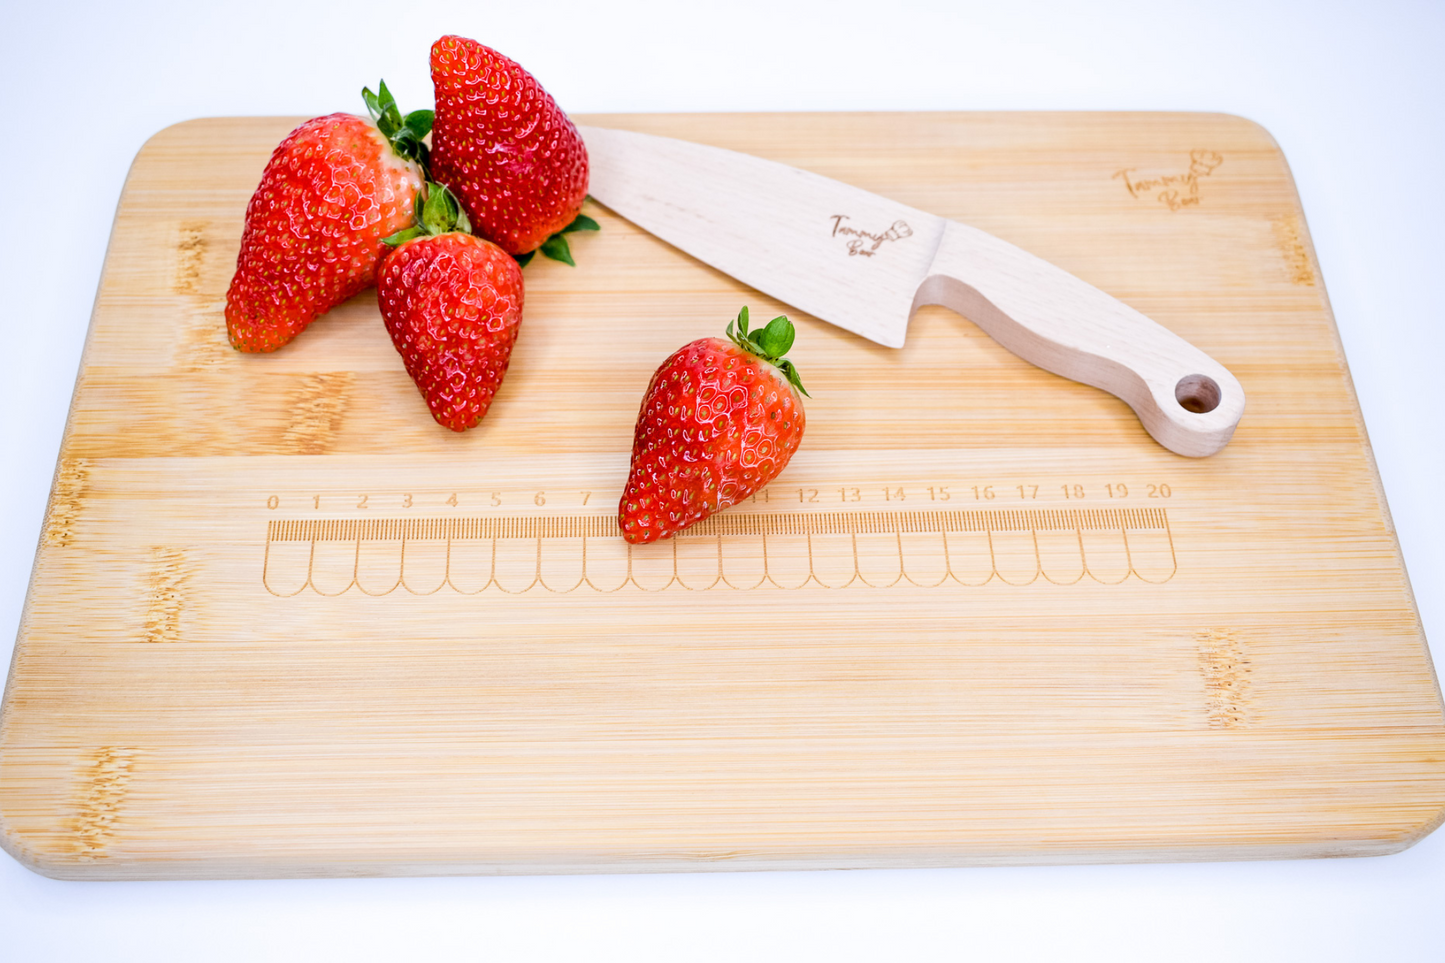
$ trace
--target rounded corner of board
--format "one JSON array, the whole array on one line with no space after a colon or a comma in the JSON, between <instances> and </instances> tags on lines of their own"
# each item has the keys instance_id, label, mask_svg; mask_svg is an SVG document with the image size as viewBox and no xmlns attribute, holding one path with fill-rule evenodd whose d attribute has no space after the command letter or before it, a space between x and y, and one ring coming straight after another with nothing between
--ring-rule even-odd
<instances>
[{"instance_id":1,"label":"rounded corner of board","mask_svg":"<svg viewBox=\"0 0 1445 963\"><path fill-rule=\"evenodd\" d=\"M6 825L5 813L0 808L0 848L18 864L36 875L58 880L79 879L83 876L75 873L73 864L64 860L47 859L25 843L18 833Z\"/></svg>"}]
</instances>

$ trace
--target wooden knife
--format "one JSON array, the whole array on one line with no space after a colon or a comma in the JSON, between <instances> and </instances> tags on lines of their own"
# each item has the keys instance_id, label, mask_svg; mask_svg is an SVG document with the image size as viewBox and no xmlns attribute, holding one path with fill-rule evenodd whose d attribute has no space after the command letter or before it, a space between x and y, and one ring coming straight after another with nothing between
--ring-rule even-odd
<instances>
[{"instance_id":1,"label":"wooden knife","mask_svg":"<svg viewBox=\"0 0 1445 963\"><path fill-rule=\"evenodd\" d=\"M811 172L729 150L648 134L581 126L591 163L589 190L593 198L655 236L772 297L884 346L902 347L911 314L923 305L943 305L966 317L1015 354L1046 370L1107 391L1128 403L1159 444L1181 455L1210 456L1228 443L1244 410L1245 396L1239 382L1218 362L1138 311L1063 270L997 237Z\"/></svg>"}]
</instances>

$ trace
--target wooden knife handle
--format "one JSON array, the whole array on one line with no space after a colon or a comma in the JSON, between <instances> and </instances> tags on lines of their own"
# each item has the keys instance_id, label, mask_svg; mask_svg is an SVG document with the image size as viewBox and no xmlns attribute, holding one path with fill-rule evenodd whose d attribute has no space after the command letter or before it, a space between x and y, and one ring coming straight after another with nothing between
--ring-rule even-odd
<instances>
[{"instance_id":1,"label":"wooden knife handle","mask_svg":"<svg viewBox=\"0 0 1445 963\"><path fill-rule=\"evenodd\" d=\"M914 298L913 311L922 305L938 304L962 314L1011 351L1043 369L1107 391L1129 404L1149 433L1163 446L1182 455L1201 457L1216 453L1228 443L1245 407L1243 388L1228 370L1201 351L1141 313L1065 271L997 237L956 222L948 222L928 274Z\"/></svg>"}]
</instances>

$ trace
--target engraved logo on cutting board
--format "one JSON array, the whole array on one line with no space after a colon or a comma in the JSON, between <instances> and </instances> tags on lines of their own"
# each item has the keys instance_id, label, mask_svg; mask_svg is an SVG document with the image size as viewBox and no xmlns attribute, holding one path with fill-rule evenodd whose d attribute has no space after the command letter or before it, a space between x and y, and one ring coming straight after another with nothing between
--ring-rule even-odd
<instances>
[{"instance_id":1,"label":"engraved logo on cutting board","mask_svg":"<svg viewBox=\"0 0 1445 963\"><path fill-rule=\"evenodd\" d=\"M1188 168L1183 172L1150 177L1138 175L1138 168L1123 168L1115 172L1112 177L1123 182L1131 197L1139 199L1151 199L1174 211L1200 204L1200 180L1210 176L1224 161L1223 155L1211 150L1197 149L1190 152Z\"/></svg>"},{"instance_id":2,"label":"engraved logo on cutting board","mask_svg":"<svg viewBox=\"0 0 1445 963\"><path fill-rule=\"evenodd\" d=\"M502 594L737 589L799 589L978 588L993 583L1007 586L1144 583L1163 584L1176 576L1178 559L1164 509L856 511L718 514L656 546L630 546L619 537L614 516L392 518L270 521L260 580L268 593L285 598L310 590L319 595L431 595L444 589L466 595L495 592Z\"/></svg>"},{"instance_id":3,"label":"engraved logo on cutting board","mask_svg":"<svg viewBox=\"0 0 1445 963\"><path fill-rule=\"evenodd\" d=\"M903 220L897 220L881 230L869 231L854 225L850 216L845 214L834 214L829 219L831 226L831 236L843 238L849 256L873 257L883 244L912 237L913 229Z\"/></svg>"}]
</instances>

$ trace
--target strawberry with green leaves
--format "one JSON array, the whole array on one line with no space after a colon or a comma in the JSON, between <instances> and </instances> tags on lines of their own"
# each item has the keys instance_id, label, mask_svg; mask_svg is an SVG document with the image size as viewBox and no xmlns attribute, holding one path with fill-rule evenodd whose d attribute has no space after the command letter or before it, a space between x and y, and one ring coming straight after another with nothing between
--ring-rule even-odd
<instances>
[{"instance_id":1,"label":"strawberry with green leaves","mask_svg":"<svg viewBox=\"0 0 1445 963\"><path fill-rule=\"evenodd\" d=\"M362 90L373 120L342 112L315 118L299 126L276 148L247 207L236 271L227 293L225 313L231 345L243 352L270 352L288 343L315 319L374 282L376 266L387 249L382 240L409 225L424 179L426 148L422 141L431 127L432 111L418 111L402 116L383 81L377 94Z\"/></svg>"},{"instance_id":2,"label":"strawberry with green leaves","mask_svg":"<svg viewBox=\"0 0 1445 963\"><path fill-rule=\"evenodd\" d=\"M509 58L473 40L449 35L437 40L431 51L431 70L435 88L436 109L431 158L432 179L451 188L479 234L491 240L525 264L536 251L570 264L574 263L565 234L581 230L597 230L597 222L579 213L587 193L589 167L586 147L574 124L530 73Z\"/></svg>"},{"instance_id":3,"label":"strawberry with green leaves","mask_svg":"<svg viewBox=\"0 0 1445 963\"><path fill-rule=\"evenodd\" d=\"M522 318L524 289L520 267L513 258L493 243L469 233L470 225L456 198L443 186L432 183L424 203L418 201L414 225L386 239L394 247L377 270L378 302L385 326L436 422L459 433L477 424L487 412L507 370Z\"/></svg>"},{"instance_id":4,"label":"strawberry with green leaves","mask_svg":"<svg viewBox=\"0 0 1445 963\"><path fill-rule=\"evenodd\" d=\"M775 318L764 328L750 333L747 307L727 327L728 340L709 338L691 342L666 359L653 375L645 393L635 431L630 472L619 506L619 527L628 543L645 543L669 537L720 510L745 499L775 478L785 468L801 441L806 421L800 395L807 394L792 363L784 358L794 342L795 329L786 317Z\"/></svg>"}]
</instances>

